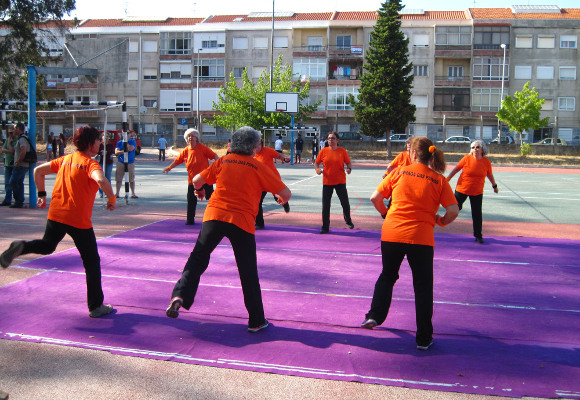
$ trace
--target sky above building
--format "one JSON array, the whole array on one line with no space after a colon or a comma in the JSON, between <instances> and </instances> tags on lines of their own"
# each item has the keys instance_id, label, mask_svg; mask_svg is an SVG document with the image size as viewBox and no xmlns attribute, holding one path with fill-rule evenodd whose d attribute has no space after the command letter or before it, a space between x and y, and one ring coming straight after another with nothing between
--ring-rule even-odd
<instances>
[{"instance_id":1,"label":"sky above building","mask_svg":"<svg viewBox=\"0 0 580 400\"><path fill-rule=\"evenodd\" d=\"M336 0L318 1L306 0L278 1L255 0L248 2L236 0L219 0L214 2L206 0L168 0L155 2L139 0L76 0L76 10L72 12L70 16L80 19L89 19L122 18L126 16L173 17L193 17L200 18L215 15L248 14L252 12L271 12L273 8L277 11L292 11L300 13L315 12L348 11L371 11L379 9L382 2L377 0ZM580 8L579 0L561 0L557 1L533 0L514 2L502 0L448 0L441 3L425 0L409 0L402 3L409 9L420 9L432 11L461 10L474 7L481 8L505 8L513 4L518 5L543 5L554 4L562 8Z\"/></svg>"}]
</instances>

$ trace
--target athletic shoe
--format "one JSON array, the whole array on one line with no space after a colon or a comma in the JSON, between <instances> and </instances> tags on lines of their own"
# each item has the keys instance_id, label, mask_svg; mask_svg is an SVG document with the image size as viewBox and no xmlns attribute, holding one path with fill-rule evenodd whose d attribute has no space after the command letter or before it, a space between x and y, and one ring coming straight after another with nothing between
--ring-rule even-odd
<instances>
[{"instance_id":1,"label":"athletic shoe","mask_svg":"<svg viewBox=\"0 0 580 400\"><path fill-rule=\"evenodd\" d=\"M252 333L256 333L268 327L269 325L269 323L267 319L263 319L265 320L257 327L252 328L248 327L248 332Z\"/></svg>"},{"instance_id":2,"label":"athletic shoe","mask_svg":"<svg viewBox=\"0 0 580 400\"><path fill-rule=\"evenodd\" d=\"M0 264L3 268L7 268L12 262L15 258L22 254L23 249L25 241L15 241L10 244L8 249L3 252L0 256Z\"/></svg>"},{"instance_id":3,"label":"athletic shoe","mask_svg":"<svg viewBox=\"0 0 580 400\"><path fill-rule=\"evenodd\" d=\"M289 213L290 211L290 207L288 203L284 203L286 204L283 204L283 208L286 213Z\"/></svg>"},{"instance_id":4,"label":"athletic shoe","mask_svg":"<svg viewBox=\"0 0 580 400\"><path fill-rule=\"evenodd\" d=\"M329 229L327 228L321 228L319 233L321 234L325 234L329 233Z\"/></svg>"},{"instance_id":5,"label":"athletic shoe","mask_svg":"<svg viewBox=\"0 0 580 400\"><path fill-rule=\"evenodd\" d=\"M23 208L23 204L15 204L17 203L10 205L9 208Z\"/></svg>"},{"instance_id":6,"label":"athletic shoe","mask_svg":"<svg viewBox=\"0 0 580 400\"><path fill-rule=\"evenodd\" d=\"M373 319L366 319L361 325L362 328L371 330L378 325L376 321Z\"/></svg>"},{"instance_id":7,"label":"athletic shoe","mask_svg":"<svg viewBox=\"0 0 580 400\"><path fill-rule=\"evenodd\" d=\"M0 202L0 206L10 206L11 204L11 202L7 202L5 201L1 203Z\"/></svg>"},{"instance_id":8,"label":"athletic shoe","mask_svg":"<svg viewBox=\"0 0 580 400\"><path fill-rule=\"evenodd\" d=\"M102 304L102 305L95 309L89 312L89 316L92 318L98 318L111 313L115 310L114 309L111 305L106 305Z\"/></svg>"},{"instance_id":9,"label":"athletic shoe","mask_svg":"<svg viewBox=\"0 0 580 400\"><path fill-rule=\"evenodd\" d=\"M417 348L418 350L425 351L429 349L433 344L433 339L431 339L429 343L425 345L419 345L418 343Z\"/></svg>"},{"instance_id":10,"label":"athletic shoe","mask_svg":"<svg viewBox=\"0 0 580 400\"><path fill-rule=\"evenodd\" d=\"M186 221L185 225L193 225L196 223L193 221Z\"/></svg>"},{"instance_id":11,"label":"athletic shoe","mask_svg":"<svg viewBox=\"0 0 580 400\"><path fill-rule=\"evenodd\" d=\"M484 241L482 237L477 237L476 236L475 241L480 244L484 244Z\"/></svg>"},{"instance_id":12,"label":"athletic shoe","mask_svg":"<svg viewBox=\"0 0 580 400\"><path fill-rule=\"evenodd\" d=\"M256 224L255 227L256 230L260 230L264 229L264 225Z\"/></svg>"},{"instance_id":13,"label":"athletic shoe","mask_svg":"<svg viewBox=\"0 0 580 400\"><path fill-rule=\"evenodd\" d=\"M170 318L177 318L179 315L179 309L182 305L182 299L178 297L174 297L166 310L166 316Z\"/></svg>"},{"instance_id":14,"label":"athletic shoe","mask_svg":"<svg viewBox=\"0 0 580 400\"><path fill-rule=\"evenodd\" d=\"M349 222L346 223L349 229L353 229L354 228L354 224L351 222L353 221Z\"/></svg>"}]
</instances>

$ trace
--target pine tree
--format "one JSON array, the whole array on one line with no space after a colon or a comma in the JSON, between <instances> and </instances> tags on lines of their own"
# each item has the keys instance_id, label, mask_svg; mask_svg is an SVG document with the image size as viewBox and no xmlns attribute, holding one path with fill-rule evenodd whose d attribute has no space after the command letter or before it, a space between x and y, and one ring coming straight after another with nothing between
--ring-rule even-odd
<instances>
[{"instance_id":1,"label":"pine tree","mask_svg":"<svg viewBox=\"0 0 580 400\"><path fill-rule=\"evenodd\" d=\"M390 131L403 132L409 123L415 120L415 105L411 104L412 87L413 79L412 70L413 66L408 57L408 40L400 29L401 25L399 12L404 7L399 0L390 0L383 3L378 11L379 16L376 24L371 34L371 40L366 56L358 99L351 95L348 100L354 108L356 121L361 124L360 133L373 137L382 137L386 132L389 156L391 155L390 138Z\"/></svg>"}]
</instances>

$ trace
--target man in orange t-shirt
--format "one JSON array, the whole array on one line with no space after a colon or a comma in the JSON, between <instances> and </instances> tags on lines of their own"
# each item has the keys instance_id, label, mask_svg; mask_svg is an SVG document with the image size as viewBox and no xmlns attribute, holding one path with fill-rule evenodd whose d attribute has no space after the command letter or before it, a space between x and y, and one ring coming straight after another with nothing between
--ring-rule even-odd
<instances>
[{"instance_id":1,"label":"man in orange t-shirt","mask_svg":"<svg viewBox=\"0 0 580 400\"><path fill-rule=\"evenodd\" d=\"M350 213L350 207L346 185L346 176L344 167L345 163L347 167L346 173L350 174L352 170L352 164L347 152L344 148L338 147L339 137L338 133L331 131L327 136L328 147L323 147L317 157L314 163L315 170L318 175L323 174L322 222L322 226L320 230L320 234L324 234L329 233L331 200L332 195L335 190L342 206L344 219L347 225L350 229L354 229ZM323 164L323 170L320 169L320 164Z\"/></svg>"},{"instance_id":2,"label":"man in orange t-shirt","mask_svg":"<svg viewBox=\"0 0 580 400\"><path fill-rule=\"evenodd\" d=\"M254 157L255 158L267 166L279 177L281 177L274 163L274 159L279 159L283 161L290 162L289 158L284 157L283 153L279 153L279 152L273 149L263 146L263 141L260 139L260 143ZM256 229L263 229L264 227L263 208L262 204L267 193L265 190L262 194L259 205L259 209L258 213L256 217L256 224L255 222ZM287 213L291 210L288 202L283 204L284 211ZM276 197L274 195L274 200L278 201Z\"/></svg>"},{"instance_id":3,"label":"man in orange t-shirt","mask_svg":"<svg viewBox=\"0 0 580 400\"><path fill-rule=\"evenodd\" d=\"M251 127L242 127L232 135L231 149L232 153L221 158L193 178L193 184L199 197L204 196L204 184L216 184L216 188L206 208L201 229L194 248L184 268L182 276L173 289L171 302L165 313L169 318L177 318L181 307L189 309L193 304L201 276L208 266L211 254L225 236L230 240L239 272L245 305L249 315L248 331L254 333L267 327L269 322L265 319L258 275L255 236L255 221L258 210L258 203L262 192L267 191L278 195L278 200L281 205L290 199L291 193L278 176L269 168L253 157L260 141L260 134Z\"/></svg>"},{"instance_id":4,"label":"man in orange t-shirt","mask_svg":"<svg viewBox=\"0 0 580 400\"><path fill-rule=\"evenodd\" d=\"M79 127L72 140L78 151L43 164L34 169L34 180L38 190L38 207L42 209L46 208L45 176L53 173L57 174L52 195L45 232L42 239L27 241L14 241L0 257L0 263L4 269L8 267L14 258L22 254L52 254L66 234L72 237L82 259L86 274L87 300L90 317L96 318L113 312L113 306L103 304L104 297L101 282L100 258L91 219L96 192L100 187L108 198L107 209L112 210L116 208L116 196L109 181L105 176L98 162L92 159L98 153L101 142L99 131L91 127Z\"/></svg>"},{"instance_id":5,"label":"man in orange t-shirt","mask_svg":"<svg viewBox=\"0 0 580 400\"><path fill-rule=\"evenodd\" d=\"M383 224L381 236L382 272L377 280L370 309L360 327L371 329L385 321L389 312L394 284L398 280L401 263L406 256L412 271L415 302L417 330L416 341L418 350L427 350L433 343L433 328L432 324L433 304L433 270L434 238L433 229L435 224L444 226L452 222L457 216L459 211L455 197L449 184L441 173L445 171L444 155L427 137L416 137L411 144L411 165L398 168L386 177L371 196L372 203L385 220ZM392 196L392 207L387 211L384 200ZM440 204L447 210L444 216L437 215Z\"/></svg>"},{"instance_id":6,"label":"man in orange t-shirt","mask_svg":"<svg viewBox=\"0 0 580 400\"><path fill-rule=\"evenodd\" d=\"M209 148L199 142L199 133L196 129L190 128L184 132L184 137L188 145L183 149L175 160L167 167L163 169L162 173L167 173L172 169L185 162L188 174L187 211L186 225L194 225L194 220L196 212L197 200L193 187L192 180L195 175L209 167L209 160L216 160L220 157ZM209 200L213 192L213 186L209 185L204 185L205 199Z\"/></svg>"}]
</instances>

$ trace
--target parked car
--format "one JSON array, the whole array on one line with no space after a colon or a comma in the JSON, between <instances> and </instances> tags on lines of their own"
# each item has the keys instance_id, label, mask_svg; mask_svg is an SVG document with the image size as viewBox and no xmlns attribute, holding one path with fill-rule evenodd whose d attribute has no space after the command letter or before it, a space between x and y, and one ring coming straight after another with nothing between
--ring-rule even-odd
<instances>
[{"instance_id":1,"label":"parked car","mask_svg":"<svg viewBox=\"0 0 580 400\"><path fill-rule=\"evenodd\" d=\"M407 135L403 133L401 134L392 134L390 137L391 144L392 143L404 143L407 141ZM377 142L386 142L386 138L379 138L381 139L377 139ZM412 138L412 136L411 134L408 138Z\"/></svg>"},{"instance_id":2,"label":"parked car","mask_svg":"<svg viewBox=\"0 0 580 400\"><path fill-rule=\"evenodd\" d=\"M506 134L502 134L501 137L501 144L511 144L515 143L515 141L512 136ZM491 143L496 143L496 145L499 141L497 136L496 138L491 141Z\"/></svg>"},{"instance_id":3,"label":"parked car","mask_svg":"<svg viewBox=\"0 0 580 400\"><path fill-rule=\"evenodd\" d=\"M354 132L340 132L339 135L340 140L355 140L362 141L363 139L362 135L358 133Z\"/></svg>"},{"instance_id":4,"label":"parked car","mask_svg":"<svg viewBox=\"0 0 580 400\"><path fill-rule=\"evenodd\" d=\"M568 145L566 141L563 139L558 138L556 139L556 143L554 143L554 138L546 138L538 142L533 143L533 145L552 145L556 144L557 145L566 146Z\"/></svg>"},{"instance_id":5,"label":"parked car","mask_svg":"<svg viewBox=\"0 0 580 400\"><path fill-rule=\"evenodd\" d=\"M468 137L462 136L452 136L443 141L446 143L466 143L468 144L472 142L472 139Z\"/></svg>"}]
</instances>

